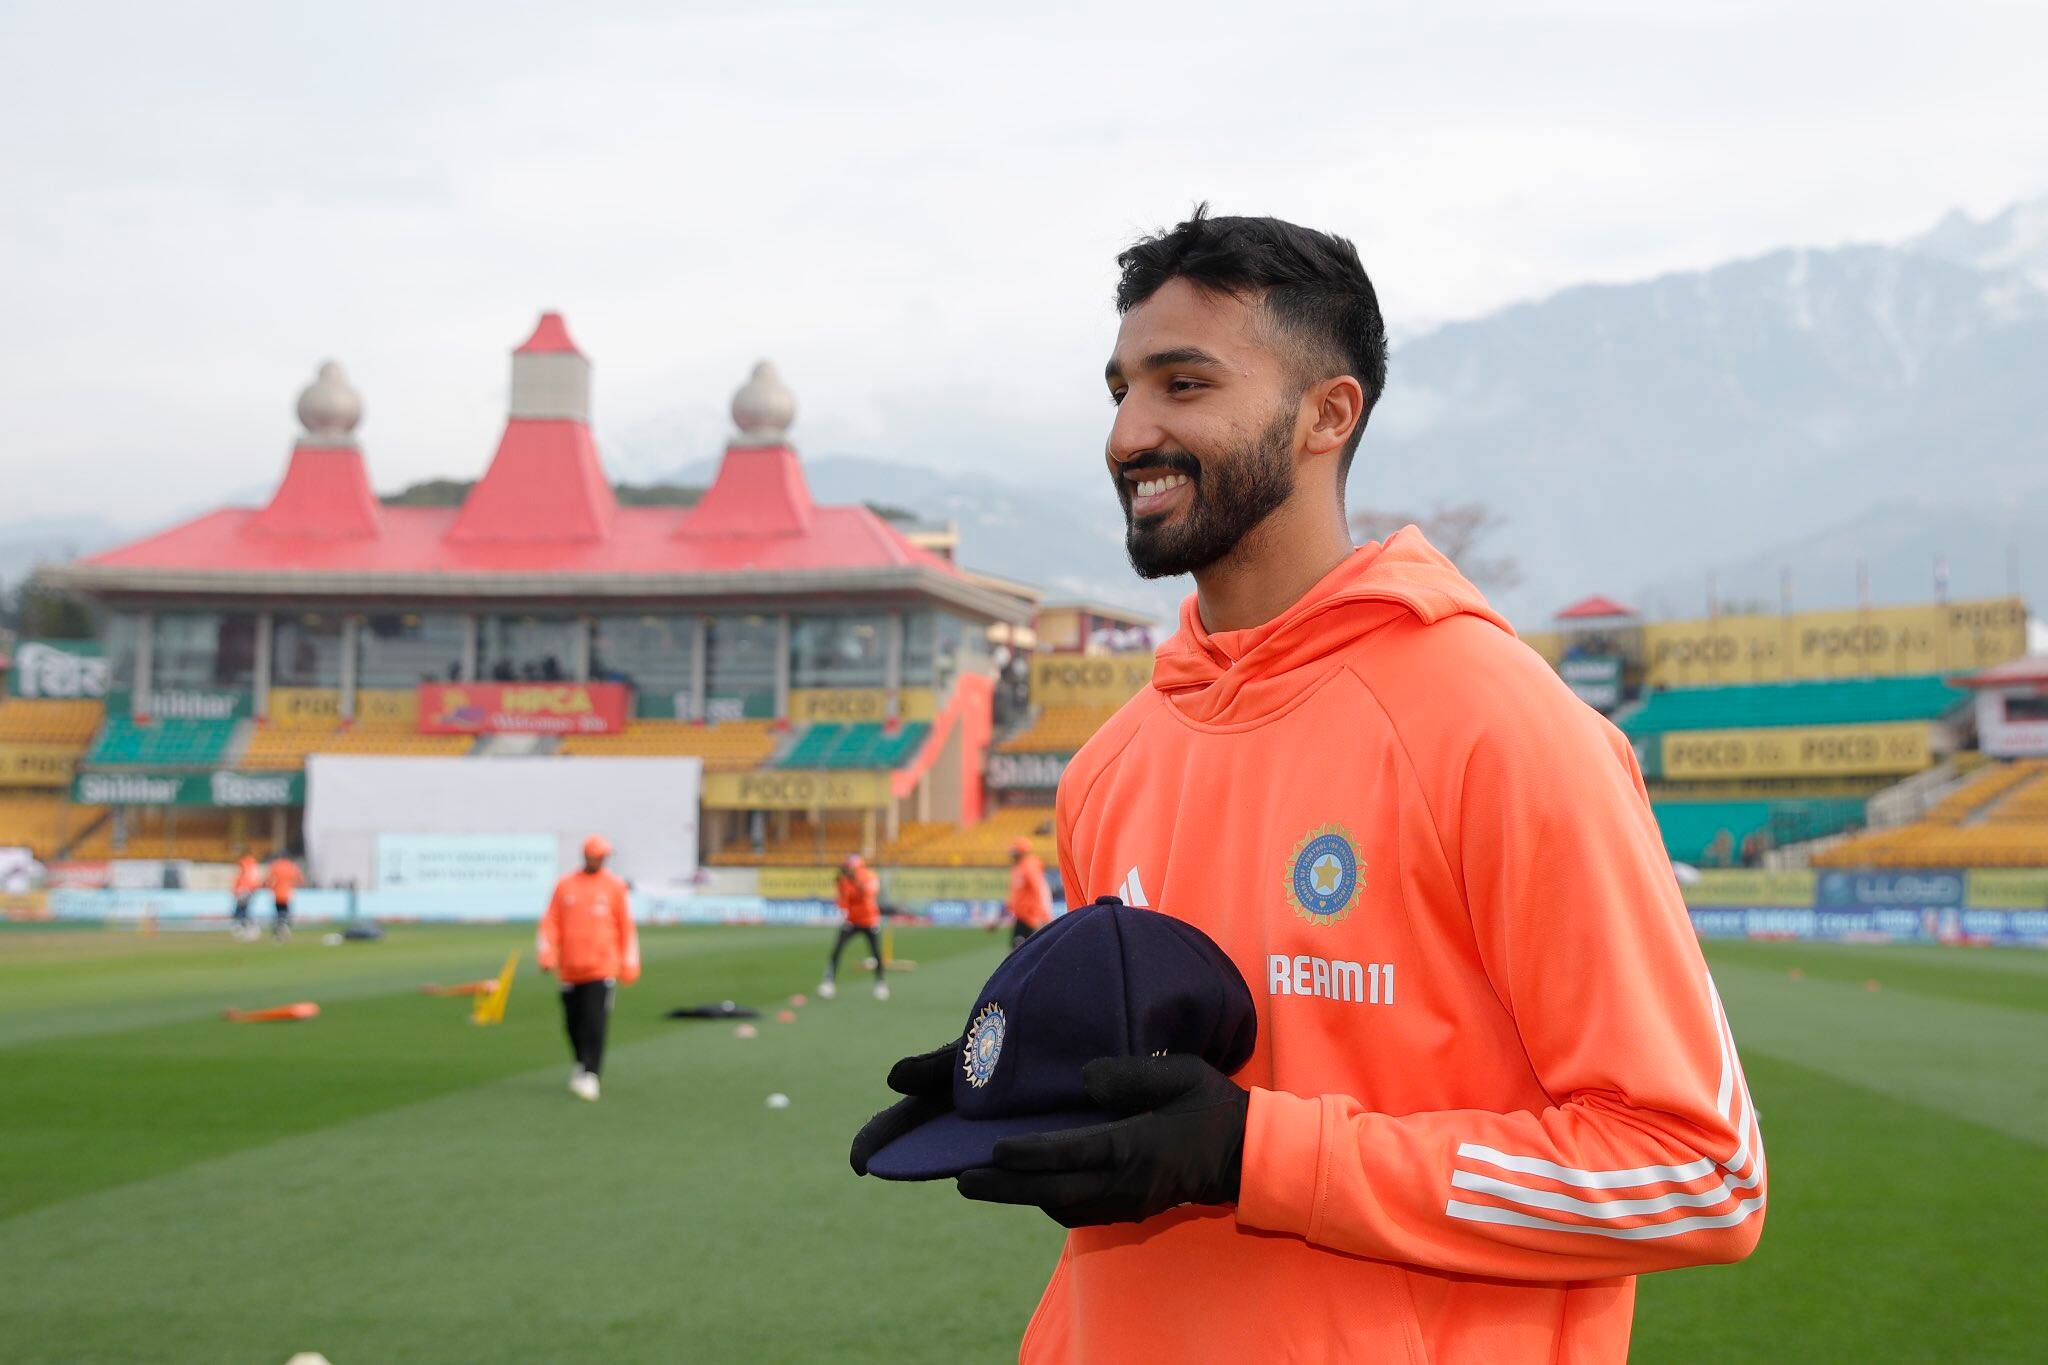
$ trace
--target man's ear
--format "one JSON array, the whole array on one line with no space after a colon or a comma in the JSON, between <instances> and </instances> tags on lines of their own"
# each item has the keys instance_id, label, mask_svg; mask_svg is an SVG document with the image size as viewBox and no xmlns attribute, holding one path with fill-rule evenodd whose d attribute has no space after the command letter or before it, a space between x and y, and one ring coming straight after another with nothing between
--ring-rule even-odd
<instances>
[{"instance_id":1,"label":"man's ear","mask_svg":"<svg viewBox=\"0 0 2048 1365\"><path fill-rule=\"evenodd\" d=\"M1305 447L1310 455L1340 455L1363 419L1365 410L1363 390L1354 377L1342 375L1310 385L1301 399L1311 421Z\"/></svg>"}]
</instances>

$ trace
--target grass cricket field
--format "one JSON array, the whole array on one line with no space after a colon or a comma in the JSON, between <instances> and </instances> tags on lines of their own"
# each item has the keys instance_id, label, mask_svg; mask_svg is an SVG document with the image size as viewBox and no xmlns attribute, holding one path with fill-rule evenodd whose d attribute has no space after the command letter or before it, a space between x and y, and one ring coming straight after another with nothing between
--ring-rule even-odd
<instances>
[{"instance_id":1,"label":"grass cricket field","mask_svg":"<svg viewBox=\"0 0 2048 1365\"><path fill-rule=\"evenodd\" d=\"M792 992L814 993L829 932L770 928L646 929L646 977L619 997L601 1104L572 1101L558 1003L526 955L501 1027L472 1027L468 1000L428 998L418 985L489 977L527 929L393 927L385 942L324 947L316 930L287 945L233 943L223 934L0 927L0 1357L10 1361L270 1362L317 1350L339 1365L400 1361L974 1361L1010 1358L1062 1236L1038 1214L963 1202L948 1184L893 1186L853 1178L844 1155L893 1058L952 1038L1002 947L996 935L946 929L899 932L896 952L919 963L881 1004L851 969L835 1002L811 999L788 1024L774 1018ZM1772 1198L1762 1248L1748 1264L1646 1277L1639 1292L1635 1357L1642 1361L2039 1360L2048 1299L2048 952L1726 943L1708 948L1764 1123ZM764 1008L757 1038L738 1038L731 1023L665 1021L666 1008L728 997ZM220 1012L307 1000L323 1008L307 1023L229 1024Z\"/></svg>"}]
</instances>

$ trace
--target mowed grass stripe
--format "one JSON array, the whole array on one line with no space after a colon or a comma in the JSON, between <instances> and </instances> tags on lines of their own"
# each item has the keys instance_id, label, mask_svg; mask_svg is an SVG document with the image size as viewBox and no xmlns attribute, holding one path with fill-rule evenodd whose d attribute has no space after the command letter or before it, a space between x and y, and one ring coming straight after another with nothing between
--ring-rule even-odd
<instances>
[{"instance_id":1,"label":"mowed grass stripe","mask_svg":"<svg viewBox=\"0 0 2048 1365\"><path fill-rule=\"evenodd\" d=\"M1913 968L1904 962L1881 977L1878 991L1837 979L1790 975L1791 968L1735 965L1716 952L1711 959L1738 1046L1745 1060L1765 1055L1813 1069L1951 1119L1980 1124L2040 1146L2048 1146L2048 1012L2002 1004L1977 1004L1882 983L1912 980ZM1757 1096L1769 1142L1773 1115ZM2027 976L2037 990L2048 991L2048 978ZM1811 960L1804 954L1788 951L1784 961Z\"/></svg>"},{"instance_id":2,"label":"mowed grass stripe","mask_svg":"<svg viewBox=\"0 0 2048 1365\"><path fill-rule=\"evenodd\" d=\"M878 1080L891 1059L952 1034L997 951L983 935L953 935L951 961L919 944L920 971L901 977L891 1003L874 1002L857 976L837 1001L808 1004L793 1024L763 1022L759 1039L738 1040L727 1023L669 1024L616 1051L600 1105L580 1106L562 1094L561 1067L546 1067L47 1207L0 1224L0 1281L25 1292L0 1302L0 1331L12 1360L269 1360L316 1348L338 1361L523 1359L978 1360L1008 1357L1058 1252L1061 1230L1034 1213L966 1204L944 1183L916 1188L855 1179L844 1163L850 1133L886 1097ZM771 1112L761 1102L774 1089L793 1096L791 1109Z\"/></svg>"},{"instance_id":3,"label":"mowed grass stripe","mask_svg":"<svg viewBox=\"0 0 2048 1365\"><path fill-rule=\"evenodd\" d=\"M323 1003L413 990L430 980L446 984L494 976L510 951L520 951L531 970L531 926L398 926L385 942L328 947L320 941L324 930L309 928L288 944L232 942L224 932L183 931L149 936L123 930L0 936L0 1018L0 1048L53 1038L119 1032L184 1020L216 1017L230 1005L248 1008L306 997ZM749 958L759 949L758 931L737 927L693 927L685 931L659 927L643 931L643 949L649 965L676 960L702 960L709 970L722 953ZM76 961L50 955L56 945L77 944L88 951ZM790 930L819 957L818 931ZM10 954L17 945L30 950L18 958Z\"/></svg>"},{"instance_id":4,"label":"mowed grass stripe","mask_svg":"<svg viewBox=\"0 0 2048 1365\"><path fill-rule=\"evenodd\" d=\"M2026 948L1810 944L1714 940L1706 948L1713 963L1783 972L1798 971L1806 978L1861 985L1867 980L1877 980L1882 988L1961 1001L2048 1013L2048 952Z\"/></svg>"},{"instance_id":5,"label":"mowed grass stripe","mask_svg":"<svg viewBox=\"0 0 2048 1365\"><path fill-rule=\"evenodd\" d=\"M1771 1191L1758 1253L1745 1263L1647 1276L1640 1279L1632 1359L1657 1362L1894 1361L2038 1361L2048 1292L2048 1260L2041 1255L2039 1211L2048 1205L2048 1164L2031 1144L1846 1081L1819 1069L1746 1050L1746 1071L1764 1126ZM1756 1001L1740 1014L1730 1002L1738 1031L1760 1032Z\"/></svg>"},{"instance_id":6,"label":"mowed grass stripe","mask_svg":"<svg viewBox=\"0 0 2048 1365\"><path fill-rule=\"evenodd\" d=\"M127 1029L75 1030L2 1050L9 1101L0 1111L0 1219L102 1187L150 1177L198 1161L497 1080L542 1065L567 1073L568 1056L552 982L524 960L505 1024L479 1029L468 1023L469 1000L422 997L415 988L443 964L502 957L529 937L518 929L395 931L391 942L331 949L295 945L267 955L249 945L222 944L220 953L257 952L244 987L231 996L247 1006L309 997L323 1002L322 1017L302 1024L229 1024L218 1017L219 1005L185 1002L175 1021ZM775 1010L792 991L813 985L829 938L821 931L654 928L642 934L648 970L640 985L620 992L611 1036L621 1046L658 1031L692 1027L661 1018L674 1005L730 998ZM939 932L899 934L904 956L937 962L964 953L987 955L993 947L984 936ZM327 962L355 953L355 978L320 975Z\"/></svg>"}]
</instances>

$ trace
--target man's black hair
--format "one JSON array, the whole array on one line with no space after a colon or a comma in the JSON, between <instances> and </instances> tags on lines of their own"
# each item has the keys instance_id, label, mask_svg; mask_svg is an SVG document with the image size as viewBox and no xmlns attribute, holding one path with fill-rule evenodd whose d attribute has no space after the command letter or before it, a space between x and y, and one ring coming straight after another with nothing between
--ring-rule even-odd
<instances>
[{"instance_id":1,"label":"man's black hair","mask_svg":"<svg viewBox=\"0 0 2048 1365\"><path fill-rule=\"evenodd\" d=\"M1122 274L1115 293L1118 314L1128 313L1173 278L1184 278L1201 288L1237 295L1257 295L1275 322L1299 345L1303 385L1344 374L1352 375L1364 391L1364 411L1344 451L1339 471L1341 486L1386 380L1387 350L1384 324L1374 289L1351 240L1270 217L1210 216L1202 203L1187 220L1162 233L1139 240L1117 257Z\"/></svg>"}]
</instances>

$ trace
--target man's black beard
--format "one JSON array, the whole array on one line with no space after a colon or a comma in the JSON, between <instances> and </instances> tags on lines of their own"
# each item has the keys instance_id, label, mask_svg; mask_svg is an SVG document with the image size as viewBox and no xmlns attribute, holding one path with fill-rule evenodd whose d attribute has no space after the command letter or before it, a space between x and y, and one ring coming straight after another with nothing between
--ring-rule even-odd
<instances>
[{"instance_id":1,"label":"man's black beard","mask_svg":"<svg viewBox=\"0 0 2048 1365\"><path fill-rule=\"evenodd\" d=\"M1133 566L1141 578L1154 579L1198 572L1234 551L1242 539L1289 499L1296 485L1291 450L1295 415L1288 406L1247 446L1221 459L1198 461L1174 451L1143 456L1116 471L1117 485L1127 518L1126 549ZM1140 526L1130 514L1132 491L1127 475L1134 467L1189 474L1191 498L1186 511L1163 524Z\"/></svg>"}]
</instances>

